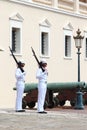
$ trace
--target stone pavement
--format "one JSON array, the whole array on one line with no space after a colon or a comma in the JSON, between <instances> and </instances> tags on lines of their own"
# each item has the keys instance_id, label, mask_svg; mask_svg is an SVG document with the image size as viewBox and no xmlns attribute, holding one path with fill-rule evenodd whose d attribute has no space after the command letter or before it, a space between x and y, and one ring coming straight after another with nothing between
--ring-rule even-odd
<instances>
[{"instance_id":1,"label":"stone pavement","mask_svg":"<svg viewBox=\"0 0 87 130\"><path fill-rule=\"evenodd\" d=\"M18 113L16 112L12 109L0 109L0 130L87 130L87 111L86 107L84 110L77 110L69 108L56 108L52 109L47 109L45 110L49 113L45 114L41 114L37 113L37 111L36 109L30 110L27 109L26 112L22 112Z\"/></svg>"}]
</instances>

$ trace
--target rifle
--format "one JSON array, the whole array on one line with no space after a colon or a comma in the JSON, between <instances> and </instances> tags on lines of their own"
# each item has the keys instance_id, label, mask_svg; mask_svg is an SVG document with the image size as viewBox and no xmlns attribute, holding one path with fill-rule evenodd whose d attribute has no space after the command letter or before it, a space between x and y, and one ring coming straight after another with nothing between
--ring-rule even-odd
<instances>
[{"instance_id":1,"label":"rifle","mask_svg":"<svg viewBox=\"0 0 87 130\"><path fill-rule=\"evenodd\" d=\"M45 70L42 68L42 66L39 61L37 57L33 48L31 46L32 53L33 51L33 56L34 56L38 64L44 73Z\"/></svg>"},{"instance_id":2,"label":"rifle","mask_svg":"<svg viewBox=\"0 0 87 130\"><path fill-rule=\"evenodd\" d=\"M9 47L10 51L17 65L18 65L22 72L23 74L24 70L19 66L19 63L13 53L12 49L10 47L9 45Z\"/></svg>"}]
</instances>

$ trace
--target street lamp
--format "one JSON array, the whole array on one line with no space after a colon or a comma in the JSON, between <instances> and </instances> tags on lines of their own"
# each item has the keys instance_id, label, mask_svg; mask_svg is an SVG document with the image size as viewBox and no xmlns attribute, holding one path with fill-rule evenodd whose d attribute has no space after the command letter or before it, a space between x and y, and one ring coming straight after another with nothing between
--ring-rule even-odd
<instances>
[{"instance_id":1,"label":"street lamp","mask_svg":"<svg viewBox=\"0 0 87 130\"><path fill-rule=\"evenodd\" d=\"M81 46L82 48L82 43L84 36L81 36L80 34L81 32L79 28L77 31L77 36L73 36L73 37L75 41L75 45L78 50L77 54L78 56L78 82L80 82L80 53L81 55L80 50ZM78 86L77 96L76 101L75 109L84 109L83 102L83 95L80 89L80 86Z\"/></svg>"}]
</instances>

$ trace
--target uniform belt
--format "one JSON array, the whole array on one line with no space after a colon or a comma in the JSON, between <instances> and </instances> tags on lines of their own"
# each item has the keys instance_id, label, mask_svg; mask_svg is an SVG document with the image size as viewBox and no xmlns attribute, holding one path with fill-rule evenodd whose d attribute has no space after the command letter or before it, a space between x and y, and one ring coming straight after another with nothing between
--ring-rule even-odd
<instances>
[{"instance_id":1,"label":"uniform belt","mask_svg":"<svg viewBox=\"0 0 87 130\"><path fill-rule=\"evenodd\" d=\"M23 80L18 80L18 82L26 82Z\"/></svg>"},{"instance_id":2,"label":"uniform belt","mask_svg":"<svg viewBox=\"0 0 87 130\"><path fill-rule=\"evenodd\" d=\"M47 81L41 81L39 82L47 83Z\"/></svg>"}]
</instances>

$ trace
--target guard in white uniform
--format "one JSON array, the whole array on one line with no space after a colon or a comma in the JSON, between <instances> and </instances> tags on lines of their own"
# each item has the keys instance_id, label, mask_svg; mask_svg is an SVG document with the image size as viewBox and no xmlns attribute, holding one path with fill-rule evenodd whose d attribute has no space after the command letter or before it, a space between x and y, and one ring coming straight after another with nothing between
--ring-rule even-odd
<instances>
[{"instance_id":1,"label":"guard in white uniform","mask_svg":"<svg viewBox=\"0 0 87 130\"><path fill-rule=\"evenodd\" d=\"M17 79L16 84L17 93L16 102L16 112L22 112L26 111L22 109L22 97L24 92L25 78L25 70L24 72L23 68L25 65L25 63L21 61L20 61L15 73L16 81Z\"/></svg>"},{"instance_id":2,"label":"guard in white uniform","mask_svg":"<svg viewBox=\"0 0 87 130\"><path fill-rule=\"evenodd\" d=\"M46 67L47 67L47 64L45 60L40 62L41 65L42 67L42 68L40 67L38 69L36 74L36 77L38 79L38 104L37 105L38 108L37 109L38 109L38 113L48 113L44 111L44 102L45 102L46 92L47 91L47 76L48 76L48 73ZM43 70L42 69L43 68ZM43 71L44 70L44 71Z\"/></svg>"}]
</instances>

